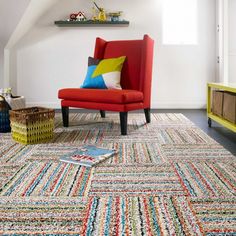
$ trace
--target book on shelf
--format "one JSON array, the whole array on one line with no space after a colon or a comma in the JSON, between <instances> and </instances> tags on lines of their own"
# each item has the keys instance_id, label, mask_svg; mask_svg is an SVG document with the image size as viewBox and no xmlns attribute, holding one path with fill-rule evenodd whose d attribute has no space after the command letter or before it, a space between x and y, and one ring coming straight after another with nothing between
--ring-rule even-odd
<instances>
[{"instance_id":1,"label":"book on shelf","mask_svg":"<svg viewBox=\"0 0 236 236\"><path fill-rule=\"evenodd\" d=\"M101 147L98 147L94 145L84 145L77 149L77 150L65 155L60 158L60 161L69 163L76 164L83 166L91 167L99 163L112 156L116 154L118 152L114 149L109 149Z\"/></svg>"}]
</instances>

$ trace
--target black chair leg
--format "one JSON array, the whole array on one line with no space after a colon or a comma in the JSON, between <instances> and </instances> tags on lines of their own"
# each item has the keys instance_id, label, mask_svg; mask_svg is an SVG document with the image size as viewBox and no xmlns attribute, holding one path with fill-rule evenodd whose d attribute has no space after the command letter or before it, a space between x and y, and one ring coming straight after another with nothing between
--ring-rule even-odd
<instances>
[{"instance_id":1,"label":"black chair leg","mask_svg":"<svg viewBox=\"0 0 236 236\"><path fill-rule=\"evenodd\" d=\"M150 123L151 122L150 109L151 108L148 108L144 109L144 111L147 124L148 123Z\"/></svg>"},{"instance_id":2,"label":"black chair leg","mask_svg":"<svg viewBox=\"0 0 236 236\"><path fill-rule=\"evenodd\" d=\"M100 114L102 118L105 118L105 114L106 115L104 110L100 110Z\"/></svg>"},{"instance_id":3,"label":"black chair leg","mask_svg":"<svg viewBox=\"0 0 236 236\"><path fill-rule=\"evenodd\" d=\"M68 127L69 125L69 107L63 107L61 108L62 112L63 125L64 127Z\"/></svg>"},{"instance_id":4,"label":"black chair leg","mask_svg":"<svg viewBox=\"0 0 236 236\"><path fill-rule=\"evenodd\" d=\"M121 135L127 135L127 120L128 112L120 112L120 123L121 131Z\"/></svg>"}]
</instances>

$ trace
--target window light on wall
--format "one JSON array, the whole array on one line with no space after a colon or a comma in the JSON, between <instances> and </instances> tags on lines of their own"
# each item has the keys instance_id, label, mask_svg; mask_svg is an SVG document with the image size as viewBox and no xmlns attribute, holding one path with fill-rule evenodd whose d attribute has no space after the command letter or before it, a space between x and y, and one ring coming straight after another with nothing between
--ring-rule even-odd
<instances>
[{"instance_id":1,"label":"window light on wall","mask_svg":"<svg viewBox=\"0 0 236 236\"><path fill-rule=\"evenodd\" d=\"M197 21L198 9L197 0L163 0L162 5L163 3L162 22L162 30L163 44L182 45L194 45L198 43L198 36L197 31L198 33Z\"/></svg>"}]
</instances>

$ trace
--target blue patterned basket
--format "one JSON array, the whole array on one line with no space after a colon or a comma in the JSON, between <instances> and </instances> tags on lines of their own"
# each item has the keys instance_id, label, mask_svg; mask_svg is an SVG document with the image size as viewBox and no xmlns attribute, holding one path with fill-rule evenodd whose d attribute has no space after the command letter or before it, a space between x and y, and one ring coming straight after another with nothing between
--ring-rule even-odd
<instances>
[{"instance_id":1,"label":"blue patterned basket","mask_svg":"<svg viewBox=\"0 0 236 236\"><path fill-rule=\"evenodd\" d=\"M0 95L0 132L9 132L11 131L10 122L9 110L11 109L9 105L6 101L4 97Z\"/></svg>"}]
</instances>

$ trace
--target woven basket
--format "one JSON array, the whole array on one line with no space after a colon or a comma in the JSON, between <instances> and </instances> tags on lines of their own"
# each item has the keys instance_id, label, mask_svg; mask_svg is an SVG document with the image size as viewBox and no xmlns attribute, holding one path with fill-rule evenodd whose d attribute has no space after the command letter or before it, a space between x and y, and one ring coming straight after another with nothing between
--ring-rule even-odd
<instances>
[{"instance_id":1,"label":"woven basket","mask_svg":"<svg viewBox=\"0 0 236 236\"><path fill-rule=\"evenodd\" d=\"M9 115L9 110L11 109L9 105L6 101L4 97L0 95L0 132L9 132L11 131Z\"/></svg>"},{"instance_id":2,"label":"woven basket","mask_svg":"<svg viewBox=\"0 0 236 236\"><path fill-rule=\"evenodd\" d=\"M54 124L55 110L51 109L39 107L33 107L29 108L14 110L10 111L10 117L12 133L12 138L16 141L23 144L34 144L39 143L46 142L53 138Z\"/></svg>"}]
</instances>

